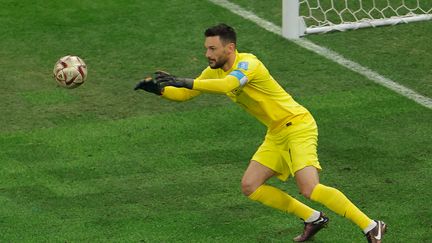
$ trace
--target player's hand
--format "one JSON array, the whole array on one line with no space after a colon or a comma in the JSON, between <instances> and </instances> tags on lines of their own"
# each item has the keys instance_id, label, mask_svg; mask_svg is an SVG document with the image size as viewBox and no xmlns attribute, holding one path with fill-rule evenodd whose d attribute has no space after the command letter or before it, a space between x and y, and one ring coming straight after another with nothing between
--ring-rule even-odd
<instances>
[{"instance_id":1,"label":"player's hand","mask_svg":"<svg viewBox=\"0 0 432 243\"><path fill-rule=\"evenodd\" d=\"M155 79L157 83L164 87L167 86L171 86L181 88L185 88L192 89L193 85L193 79L181 78L179 78L164 71L156 71L154 74Z\"/></svg>"},{"instance_id":2,"label":"player's hand","mask_svg":"<svg viewBox=\"0 0 432 243\"><path fill-rule=\"evenodd\" d=\"M175 81L176 77L176 76L170 74L170 73L160 70L159 70L154 73L154 80L155 78L156 82L160 82Z\"/></svg>"},{"instance_id":3,"label":"player's hand","mask_svg":"<svg viewBox=\"0 0 432 243\"><path fill-rule=\"evenodd\" d=\"M157 95L162 95L162 92L164 85L161 85L161 83L156 81L156 80L151 77L146 77L145 79L141 81L135 86L134 90L138 90L141 89L151 93L153 93Z\"/></svg>"}]
</instances>

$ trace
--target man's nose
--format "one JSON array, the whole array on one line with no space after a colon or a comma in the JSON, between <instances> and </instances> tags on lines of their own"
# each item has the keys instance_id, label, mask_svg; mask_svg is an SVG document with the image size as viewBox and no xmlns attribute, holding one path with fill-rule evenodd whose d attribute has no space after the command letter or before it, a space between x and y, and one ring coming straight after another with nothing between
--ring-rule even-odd
<instances>
[{"instance_id":1,"label":"man's nose","mask_svg":"<svg viewBox=\"0 0 432 243\"><path fill-rule=\"evenodd\" d=\"M210 58L211 57L210 50L206 50L205 56L207 57L205 58Z\"/></svg>"}]
</instances>

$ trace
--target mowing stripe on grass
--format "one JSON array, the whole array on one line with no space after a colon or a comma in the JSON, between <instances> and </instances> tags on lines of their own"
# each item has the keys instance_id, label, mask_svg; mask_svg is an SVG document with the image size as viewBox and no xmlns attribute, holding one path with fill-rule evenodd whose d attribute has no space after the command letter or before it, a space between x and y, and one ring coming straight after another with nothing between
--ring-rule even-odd
<instances>
[{"instance_id":1,"label":"mowing stripe on grass","mask_svg":"<svg viewBox=\"0 0 432 243\"><path fill-rule=\"evenodd\" d=\"M290 40L298 45L313 52L337 63L353 71L358 73L375 82L407 98L412 100L421 105L430 109L432 109L432 99L416 92L381 75L376 72L353 61L347 59L341 55L324 47L318 45L306 39L298 39L296 40ZM211 2L222 7L227 9L236 14L255 23L259 26L270 32L274 33L282 37L282 32L281 27L259 17L252 12L244 9L236 4L230 2L226 0L208 0Z\"/></svg>"}]
</instances>

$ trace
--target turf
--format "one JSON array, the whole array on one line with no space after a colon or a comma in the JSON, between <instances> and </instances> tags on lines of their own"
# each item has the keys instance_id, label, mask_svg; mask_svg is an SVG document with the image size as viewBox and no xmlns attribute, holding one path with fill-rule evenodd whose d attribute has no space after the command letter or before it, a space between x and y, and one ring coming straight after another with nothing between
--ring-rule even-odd
<instances>
[{"instance_id":1,"label":"turf","mask_svg":"<svg viewBox=\"0 0 432 243\"><path fill-rule=\"evenodd\" d=\"M0 76L0 98L0 242L287 242L298 233L302 226L299 220L250 201L240 194L240 179L249 159L263 139L265 128L224 96L204 95L186 103L170 102L150 94L131 91L135 83L145 75L157 69L164 69L182 76L195 77L205 66L202 31L208 26L224 21L237 28L240 51L253 52L265 63L275 78L300 102L314 114L320 129L319 156L324 169L321 175L323 183L339 188L370 216L385 220L390 226L387 242L427 242L431 237L430 185L432 169L431 146L431 111L360 76L262 29L252 23L206 1L68 1L40 1L36 4L27 1L3 1L0 11ZM307 37L315 42L325 45L377 71L426 95L432 94L427 66L430 47L412 36L427 39L430 22L402 26ZM51 76L53 65L58 58L68 54L80 55L89 67L88 81L73 91L57 87ZM330 227L321 233L314 242L363 242L364 238L356 226L319 205L307 202L320 210L324 210L332 217ZM362 50L371 50L376 43L372 39L387 41L390 34L393 45L384 44L377 52L388 52L388 65L379 65L380 55L369 56ZM284 183L271 179L271 184L281 187L302 201L292 180ZM260 14L272 20L276 7L262 8ZM367 38L355 47L347 48L344 41ZM414 54L409 65L401 52L409 50ZM254 6L235 1L247 7Z\"/></svg>"}]
</instances>

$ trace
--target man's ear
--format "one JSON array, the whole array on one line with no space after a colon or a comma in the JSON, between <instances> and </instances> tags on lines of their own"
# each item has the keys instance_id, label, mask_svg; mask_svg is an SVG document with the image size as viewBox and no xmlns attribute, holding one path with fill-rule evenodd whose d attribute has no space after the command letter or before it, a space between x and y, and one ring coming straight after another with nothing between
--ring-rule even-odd
<instances>
[{"instance_id":1,"label":"man's ear","mask_svg":"<svg viewBox=\"0 0 432 243\"><path fill-rule=\"evenodd\" d=\"M227 46L227 48L231 54L232 53L235 52L236 48L236 45L233 43L228 43Z\"/></svg>"}]
</instances>

